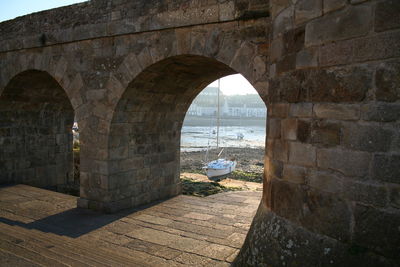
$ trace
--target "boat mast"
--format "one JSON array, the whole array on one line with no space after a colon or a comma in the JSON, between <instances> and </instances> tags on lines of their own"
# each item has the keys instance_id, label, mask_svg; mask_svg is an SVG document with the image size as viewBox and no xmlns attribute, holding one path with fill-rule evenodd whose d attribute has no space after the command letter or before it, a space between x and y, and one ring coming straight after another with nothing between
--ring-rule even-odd
<instances>
[{"instance_id":1,"label":"boat mast","mask_svg":"<svg viewBox=\"0 0 400 267\"><path fill-rule=\"evenodd\" d=\"M219 133L220 117L220 100L219 102L220 94L220 79L218 79L218 85L217 102L217 148L219 148Z\"/></svg>"}]
</instances>

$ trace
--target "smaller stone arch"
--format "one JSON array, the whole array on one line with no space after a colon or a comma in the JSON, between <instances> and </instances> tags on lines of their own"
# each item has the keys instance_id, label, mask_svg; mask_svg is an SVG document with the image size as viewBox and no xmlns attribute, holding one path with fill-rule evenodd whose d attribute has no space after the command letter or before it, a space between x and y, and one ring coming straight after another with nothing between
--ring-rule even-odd
<instances>
[{"instance_id":1,"label":"smaller stone arch","mask_svg":"<svg viewBox=\"0 0 400 267\"><path fill-rule=\"evenodd\" d=\"M12 78L4 88L0 96L0 110L1 114L0 135L1 148L0 153L0 184L15 183L22 183L44 188L49 188L68 183L73 180L72 127L74 119L74 110L65 91L60 85L48 72L31 69L19 73Z\"/></svg>"}]
</instances>

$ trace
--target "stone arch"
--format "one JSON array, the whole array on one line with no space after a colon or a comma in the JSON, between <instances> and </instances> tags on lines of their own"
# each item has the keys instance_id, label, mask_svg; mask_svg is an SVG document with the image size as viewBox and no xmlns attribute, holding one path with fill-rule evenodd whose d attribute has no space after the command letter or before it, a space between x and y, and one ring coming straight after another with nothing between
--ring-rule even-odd
<instances>
[{"instance_id":1,"label":"stone arch","mask_svg":"<svg viewBox=\"0 0 400 267\"><path fill-rule=\"evenodd\" d=\"M73 179L72 134L71 130L74 118L74 111L69 99L64 90L60 85L48 72L32 69L21 72L13 77L4 88L0 96L0 102L2 123L0 127L2 149L0 153L1 170L0 183L22 183L40 187L53 187L67 183Z\"/></svg>"},{"instance_id":2,"label":"stone arch","mask_svg":"<svg viewBox=\"0 0 400 267\"><path fill-rule=\"evenodd\" d=\"M1 73L2 76L0 80L0 96L11 80L18 75L26 71L33 70L41 71L46 73L59 84L69 99L74 110L76 111L83 105L85 101L82 97L82 91L84 84L83 80L80 74L76 73L75 69L71 67L72 63L65 58L52 55L50 48L44 48L43 53L23 53L19 54L14 58L8 58L4 65L12 65L14 68L4 68Z\"/></svg>"},{"instance_id":3,"label":"stone arch","mask_svg":"<svg viewBox=\"0 0 400 267\"><path fill-rule=\"evenodd\" d=\"M180 132L185 115L192 101L205 86L218 78L239 72L213 58L195 55L179 55L162 60L145 69L130 82L121 97L115 109L111 123L108 145L109 156L108 165L109 176L107 186L112 206L105 209L117 210L121 208L135 206L175 195L180 193L179 164Z\"/></svg>"}]
</instances>

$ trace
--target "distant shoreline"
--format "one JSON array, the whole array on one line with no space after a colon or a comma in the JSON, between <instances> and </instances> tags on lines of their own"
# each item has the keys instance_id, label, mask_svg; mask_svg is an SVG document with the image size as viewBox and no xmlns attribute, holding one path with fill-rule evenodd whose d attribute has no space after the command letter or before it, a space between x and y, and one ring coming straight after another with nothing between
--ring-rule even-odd
<instances>
[{"instance_id":1,"label":"distant shoreline","mask_svg":"<svg viewBox=\"0 0 400 267\"><path fill-rule=\"evenodd\" d=\"M266 127L266 119L264 118L247 118L241 117L243 118L220 118L220 126L253 126ZM215 126L216 124L217 119L214 117L203 117L191 116L187 116L185 119L183 126Z\"/></svg>"}]
</instances>

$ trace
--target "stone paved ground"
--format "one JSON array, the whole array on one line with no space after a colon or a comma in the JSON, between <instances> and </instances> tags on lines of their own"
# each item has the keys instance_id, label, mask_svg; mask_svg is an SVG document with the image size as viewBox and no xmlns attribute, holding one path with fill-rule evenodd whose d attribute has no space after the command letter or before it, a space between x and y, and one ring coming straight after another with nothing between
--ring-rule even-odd
<instances>
[{"instance_id":1,"label":"stone paved ground","mask_svg":"<svg viewBox=\"0 0 400 267\"><path fill-rule=\"evenodd\" d=\"M182 195L141 209L124 211L116 214L101 214L87 210L77 209L75 197L24 185L0 187L0 266L64 266L124 266L229 266L241 247L261 197L261 192L244 191L224 193L201 198Z\"/></svg>"}]
</instances>

